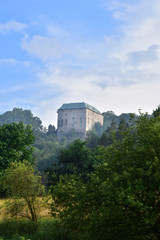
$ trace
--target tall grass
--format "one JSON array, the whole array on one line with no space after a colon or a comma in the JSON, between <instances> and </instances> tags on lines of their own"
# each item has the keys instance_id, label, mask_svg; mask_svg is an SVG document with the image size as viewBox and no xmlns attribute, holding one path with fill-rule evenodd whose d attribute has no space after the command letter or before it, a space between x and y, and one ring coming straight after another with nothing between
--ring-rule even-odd
<instances>
[{"instance_id":1,"label":"tall grass","mask_svg":"<svg viewBox=\"0 0 160 240\"><path fill-rule=\"evenodd\" d=\"M5 214L5 203L8 199L0 199L0 240L73 240L78 239L71 237L70 233L68 235L68 230L64 227L58 219L54 219L54 218L50 216L49 212L50 212L48 207L47 206L45 210L44 208L40 214L41 217L37 223L37 224L29 220L23 219L12 219L6 215Z\"/></svg>"},{"instance_id":2,"label":"tall grass","mask_svg":"<svg viewBox=\"0 0 160 240\"><path fill-rule=\"evenodd\" d=\"M22 239L19 237L23 236L25 240L26 239L35 240L65 240L67 235L68 235L67 230L58 220L52 219L41 219L36 225L32 222L28 220L19 220L1 221L0 224L0 237L4 240L18 240Z\"/></svg>"}]
</instances>

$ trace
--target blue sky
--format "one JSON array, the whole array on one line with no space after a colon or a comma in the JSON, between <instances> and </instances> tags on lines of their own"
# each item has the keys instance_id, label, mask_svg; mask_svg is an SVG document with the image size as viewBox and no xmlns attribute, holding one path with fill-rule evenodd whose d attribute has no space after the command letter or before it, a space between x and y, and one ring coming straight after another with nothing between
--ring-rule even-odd
<instances>
[{"instance_id":1,"label":"blue sky","mask_svg":"<svg viewBox=\"0 0 160 240\"><path fill-rule=\"evenodd\" d=\"M0 0L0 6L1 10L0 19L0 114L17 107L25 109L29 109L42 120L45 126L51 123L56 125L57 113L57 109L64 103L84 101L96 107L102 112L111 110L118 114L125 112L133 112L138 113L138 109L142 109L142 111L151 113L160 103L160 99L159 95L160 89L160 0L26 0Z\"/></svg>"}]
</instances>

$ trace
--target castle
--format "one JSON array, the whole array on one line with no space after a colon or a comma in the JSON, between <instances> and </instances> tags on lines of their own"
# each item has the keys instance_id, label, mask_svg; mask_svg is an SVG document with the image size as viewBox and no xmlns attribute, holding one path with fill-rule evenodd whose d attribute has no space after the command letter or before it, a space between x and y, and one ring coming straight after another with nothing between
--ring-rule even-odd
<instances>
[{"instance_id":1,"label":"castle","mask_svg":"<svg viewBox=\"0 0 160 240\"><path fill-rule=\"evenodd\" d=\"M57 136L62 136L67 133L72 129L76 129L74 130L79 133L83 136L85 136L87 131L91 129L94 125L94 124L98 122L102 125L103 125L103 115L94 107L84 102L79 102L81 103L70 103L64 104L59 108L57 112L58 114L58 121L57 132Z\"/></svg>"}]
</instances>

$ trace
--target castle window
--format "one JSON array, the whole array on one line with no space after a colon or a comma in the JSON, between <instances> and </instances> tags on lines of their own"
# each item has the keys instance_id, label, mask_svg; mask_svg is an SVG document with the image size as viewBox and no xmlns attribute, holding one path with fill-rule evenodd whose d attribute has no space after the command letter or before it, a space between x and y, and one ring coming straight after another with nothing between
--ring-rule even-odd
<instances>
[{"instance_id":1,"label":"castle window","mask_svg":"<svg viewBox=\"0 0 160 240\"><path fill-rule=\"evenodd\" d=\"M61 119L61 127L63 127L63 119Z\"/></svg>"},{"instance_id":2,"label":"castle window","mask_svg":"<svg viewBox=\"0 0 160 240\"><path fill-rule=\"evenodd\" d=\"M65 119L65 126L67 126L67 119Z\"/></svg>"},{"instance_id":3,"label":"castle window","mask_svg":"<svg viewBox=\"0 0 160 240\"><path fill-rule=\"evenodd\" d=\"M80 123L84 122L83 121L82 117L80 117Z\"/></svg>"}]
</instances>

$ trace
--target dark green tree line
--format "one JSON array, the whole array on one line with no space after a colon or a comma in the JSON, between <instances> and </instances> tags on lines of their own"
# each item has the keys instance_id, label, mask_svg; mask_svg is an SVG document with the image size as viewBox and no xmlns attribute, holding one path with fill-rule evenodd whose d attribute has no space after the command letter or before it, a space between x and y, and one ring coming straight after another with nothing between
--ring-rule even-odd
<instances>
[{"instance_id":1,"label":"dark green tree line","mask_svg":"<svg viewBox=\"0 0 160 240\"><path fill-rule=\"evenodd\" d=\"M53 215L59 208L59 216L62 220L76 235L78 239L113 240L126 240L130 239L135 240L156 240L160 239L160 218L159 214L160 208L160 131L160 121L159 117L148 117L148 115L143 115L137 120L125 129L121 135L120 139L115 137L112 144L108 147L100 147L97 150L97 164L94 171L90 175L90 180L84 183L81 178L73 175L62 177L53 190L53 198L54 202L53 211Z\"/></svg>"}]
</instances>

